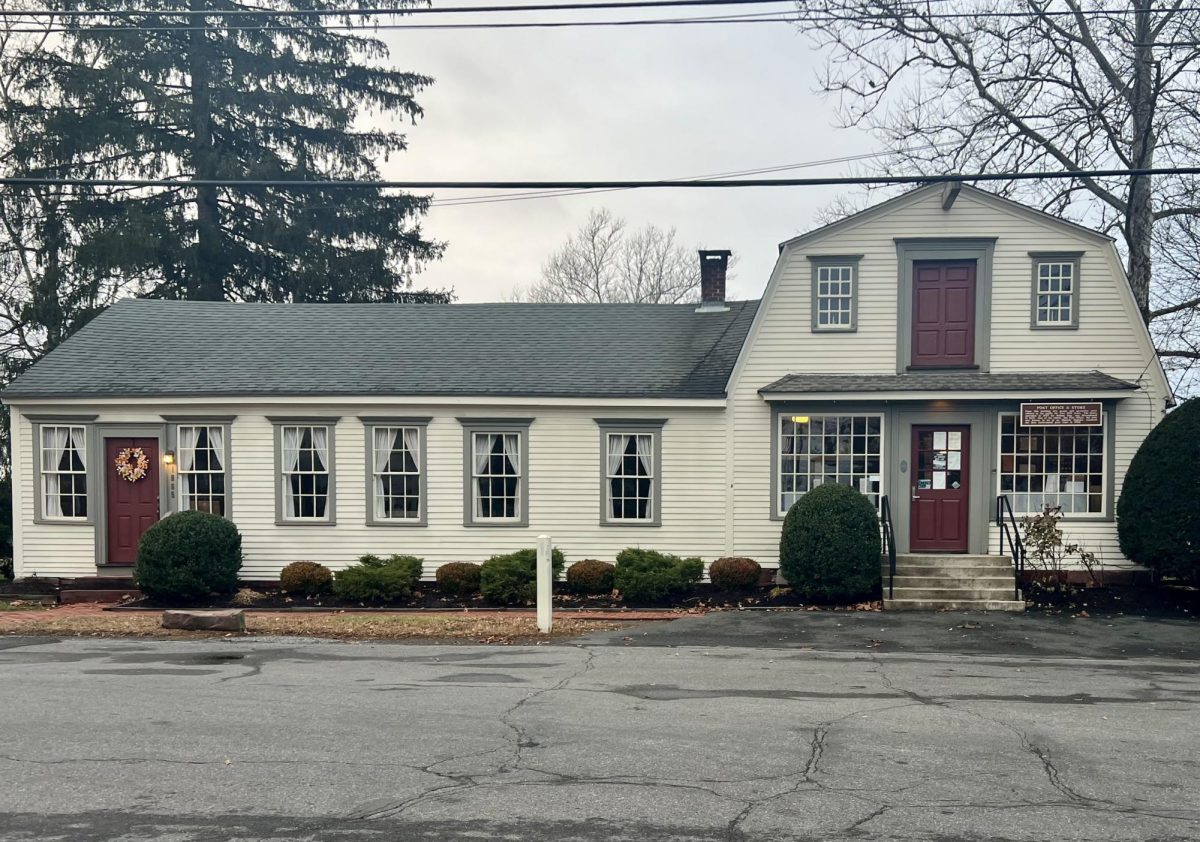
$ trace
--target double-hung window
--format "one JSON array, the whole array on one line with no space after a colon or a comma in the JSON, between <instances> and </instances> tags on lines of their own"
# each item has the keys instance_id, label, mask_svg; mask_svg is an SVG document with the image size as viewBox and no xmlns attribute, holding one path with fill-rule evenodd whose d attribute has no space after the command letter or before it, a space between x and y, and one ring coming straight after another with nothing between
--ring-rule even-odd
<instances>
[{"instance_id":1,"label":"double-hung window","mask_svg":"<svg viewBox=\"0 0 1200 842\"><path fill-rule=\"evenodd\" d=\"M1016 515L1037 515L1047 507L1060 508L1065 515L1104 515L1107 480L1106 427L1058 426L1022 427L1017 413L1005 413L1000 416L999 469L999 493L1007 496Z\"/></svg>"},{"instance_id":2,"label":"double-hung window","mask_svg":"<svg viewBox=\"0 0 1200 842\"><path fill-rule=\"evenodd\" d=\"M88 516L86 427L73 425L48 425L40 425L40 443L41 505L43 516L48 519L85 520Z\"/></svg>"},{"instance_id":3,"label":"double-hung window","mask_svg":"<svg viewBox=\"0 0 1200 842\"><path fill-rule=\"evenodd\" d=\"M522 526L528 524L528 420L503 420L494 424L478 422L472 419L460 419L465 431L466 491L464 503L466 509L464 522L468 525Z\"/></svg>"},{"instance_id":4,"label":"double-hung window","mask_svg":"<svg viewBox=\"0 0 1200 842\"><path fill-rule=\"evenodd\" d=\"M228 468L226 426L219 424L181 424L176 427L177 442L178 510L195 510L228 517Z\"/></svg>"},{"instance_id":5,"label":"double-hung window","mask_svg":"<svg viewBox=\"0 0 1200 842\"><path fill-rule=\"evenodd\" d=\"M812 331L817 332L851 332L857 329L857 280L859 255L851 256L809 257L812 268Z\"/></svg>"},{"instance_id":6,"label":"double-hung window","mask_svg":"<svg viewBox=\"0 0 1200 842\"><path fill-rule=\"evenodd\" d=\"M1079 316L1078 306L1080 254L1074 253L1053 254L1033 253L1033 292L1031 325L1035 328L1077 328Z\"/></svg>"},{"instance_id":7,"label":"double-hung window","mask_svg":"<svg viewBox=\"0 0 1200 842\"><path fill-rule=\"evenodd\" d=\"M660 514L661 434L663 420L625 422L596 419L601 432L602 486L601 493L601 523L611 525L657 525L661 522Z\"/></svg>"},{"instance_id":8,"label":"double-hung window","mask_svg":"<svg viewBox=\"0 0 1200 842\"><path fill-rule=\"evenodd\" d=\"M369 449L368 477L369 525L420 525L424 523L425 504L424 493L424 438L428 419L391 421L387 420L373 421L365 419Z\"/></svg>"},{"instance_id":9,"label":"double-hung window","mask_svg":"<svg viewBox=\"0 0 1200 842\"><path fill-rule=\"evenodd\" d=\"M877 505L882 486L883 426L882 416L874 414L852 415L809 415L797 413L778 414L778 459L776 465L776 499L773 504L776 516L783 516L804 493L823 484L834 483L851 486L864 494Z\"/></svg>"},{"instance_id":10,"label":"double-hung window","mask_svg":"<svg viewBox=\"0 0 1200 842\"><path fill-rule=\"evenodd\" d=\"M276 422L280 477L280 520L289 523L330 523L334 522L333 440L334 422L320 424Z\"/></svg>"}]
</instances>

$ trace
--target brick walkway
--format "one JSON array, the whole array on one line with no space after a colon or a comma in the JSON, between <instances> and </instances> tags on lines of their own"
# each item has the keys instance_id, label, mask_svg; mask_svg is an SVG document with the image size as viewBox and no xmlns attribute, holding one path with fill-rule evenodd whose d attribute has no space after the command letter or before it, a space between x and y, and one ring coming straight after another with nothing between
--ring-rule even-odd
<instances>
[{"instance_id":1,"label":"brick walkway","mask_svg":"<svg viewBox=\"0 0 1200 842\"><path fill-rule=\"evenodd\" d=\"M50 608L22 610L0 611L0 628L14 626L24 622L53 618L58 619L66 617L93 616L103 615L106 605L94 603L79 603L81 604L59 605Z\"/></svg>"}]
</instances>

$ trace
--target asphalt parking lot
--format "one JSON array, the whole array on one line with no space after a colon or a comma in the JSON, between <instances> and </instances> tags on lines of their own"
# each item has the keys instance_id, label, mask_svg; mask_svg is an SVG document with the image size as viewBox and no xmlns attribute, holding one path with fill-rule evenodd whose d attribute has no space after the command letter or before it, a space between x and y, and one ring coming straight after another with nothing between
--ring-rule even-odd
<instances>
[{"instance_id":1,"label":"asphalt parking lot","mask_svg":"<svg viewBox=\"0 0 1200 842\"><path fill-rule=\"evenodd\" d=\"M732 612L625 630L553 646L509 647L354 644L268 639L173 641L0 639L0 693L4 717L0 765L0 839L97 840L351 839L688 840L790 839L1019 840L1200 839L1199 623L953 614L914 615Z\"/></svg>"}]
</instances>

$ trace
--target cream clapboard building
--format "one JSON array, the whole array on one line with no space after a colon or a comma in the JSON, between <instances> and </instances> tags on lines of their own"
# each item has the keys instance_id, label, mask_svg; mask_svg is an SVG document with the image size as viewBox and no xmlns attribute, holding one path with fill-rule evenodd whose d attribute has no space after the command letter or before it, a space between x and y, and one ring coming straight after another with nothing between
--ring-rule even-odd
<instances>
[{"instance_id":1,"label":"cream clapboard building","mask_svg":"<svg viewBox=\"0 0 1200 842\"><path fill-rule=\"evenodd\" d=\"M628 545L712 559L738 554L776 565L781 518L804 491L825 482L851 483L887 509L899 554L919 561L1000 555L998 510L1020 515L1062 505L1065 530L1111 568L1128 567L1117 547L1114 506L1128 461L1169 405L1170 391L1136 308L1113 242L1103 235L968 186L932 184L784 243L761 302L724 302L725 252L702 252L704 302L697 305L268 305L128 300L120 302L18 378L2 395L12 411L15 568L19 576L127 575L140 534L160 516L189 507L230 516L244 535L245 579L272 579L291 560L316 560L337 568L365 553L420 555L428 567L533 546L536 534L550 534L571 560L612 557ZM118 474L117 461L133 465L145 454L147 476L132 482Z\"/></svg>"}]
</instances>

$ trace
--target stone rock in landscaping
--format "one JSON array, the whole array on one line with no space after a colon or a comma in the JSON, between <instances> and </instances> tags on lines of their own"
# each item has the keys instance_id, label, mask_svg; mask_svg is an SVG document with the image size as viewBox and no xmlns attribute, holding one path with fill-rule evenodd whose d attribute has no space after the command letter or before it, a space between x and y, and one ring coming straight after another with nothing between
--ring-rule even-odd
<instances>
[{"instance_id":1,"label":"stone rock in landscaping","mask_svg":"<svg viewBox=\"0 0 1200 842\"><path fill-rule=\"evenodd\" d=\"M227 609L225 610L165 610L162 616L162 627L166 629L200 630L245 632L245 615L242 609Z\"/></svg>"}]
</instances>

